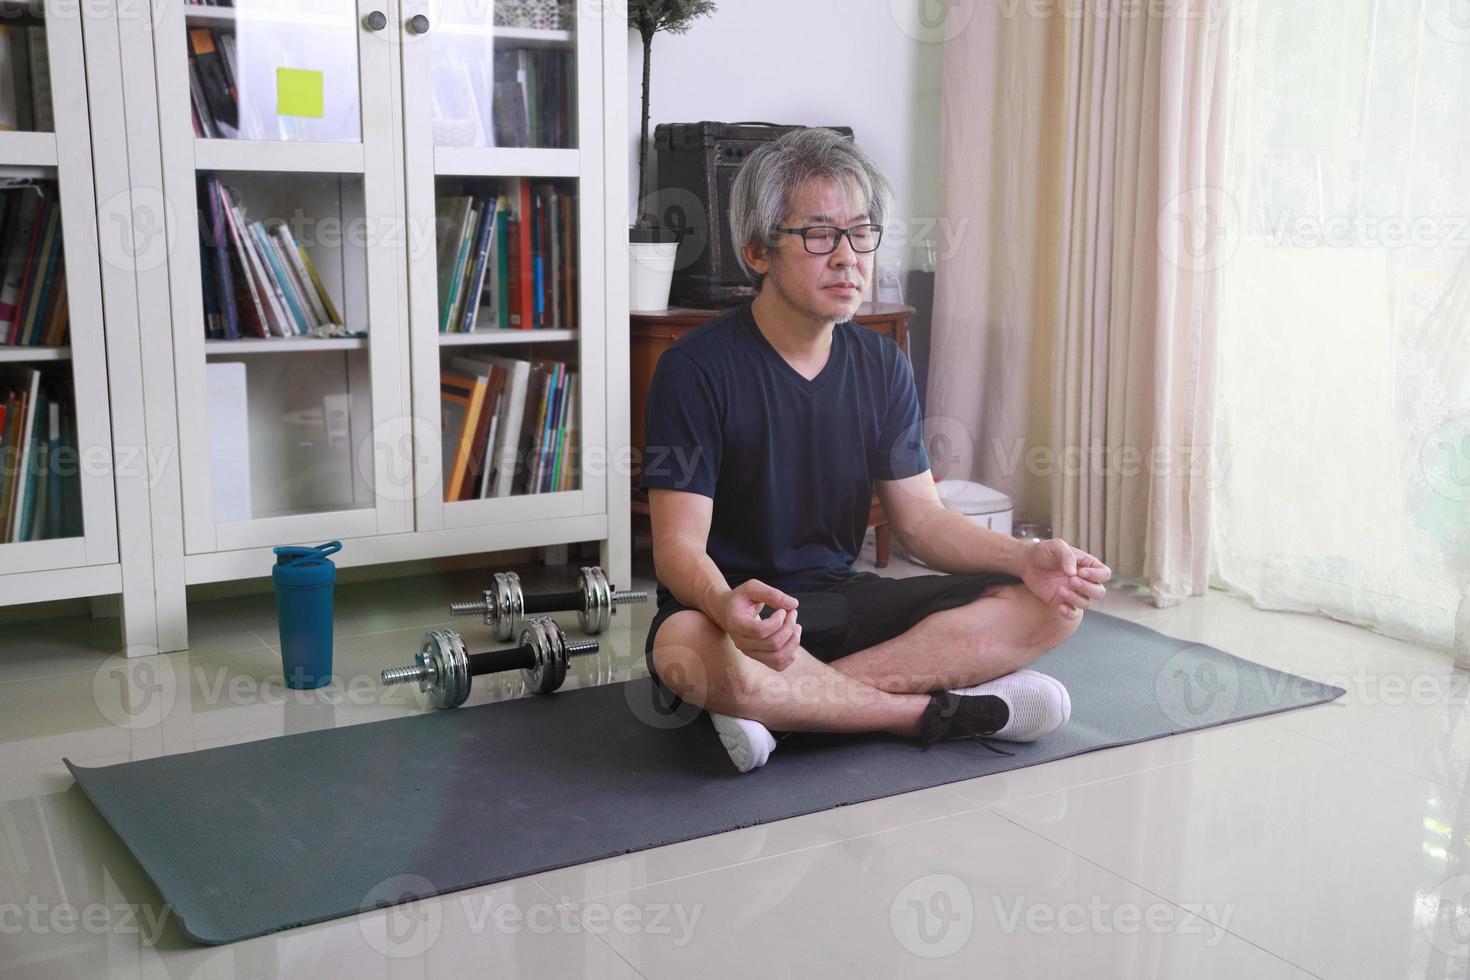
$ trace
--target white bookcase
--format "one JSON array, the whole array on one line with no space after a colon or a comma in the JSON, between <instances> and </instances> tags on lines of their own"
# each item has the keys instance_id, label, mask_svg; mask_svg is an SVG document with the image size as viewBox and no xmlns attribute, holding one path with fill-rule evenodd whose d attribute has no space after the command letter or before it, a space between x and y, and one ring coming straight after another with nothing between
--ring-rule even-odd
<instances>
[{"instance_id":1,"label":"white bookcase","mask_svg":"<svg viewBox=\"0 0 1470 980\"><path fill-rule=\"evenodd\" d=\"M92 139L107 141L114 165L91 175L85 86L52 59L58 99L77 99L77 134L0 133L0 159L8 168L52 168L83 204L67 209L67 274L74 287L73 337L89 340L71 356L88 442L104 445L121 412L157 464L139 487L99 478L87 487L86 537L0 547L0 556L55 578L27 578L27 600L122 591L163 651L187 647L186 586L270 575L274 545L344 541L336 563L347 566L599 541L601 562L619 584L631 576L627 479L610 472L627 444L626 23L613 5L566 4L560 29L495 25L495 4L461 0L237 0L229 7L154 0L150 15L72 18L69 38L52 37L53 49L78 62L85 31ZM558 360L568 365L577 465L560 490L445 499L440 374L455 359L501 357ZM559 240L574 256L575 285L539 329L503 328L486 320L470 332L441 331L435 221L441 196L548 193L571 198ZM220 320L206 321L206 297L218 309L219 258L200 242L223 229L238 234L256 220L288 227L343 323L333 336L215 337ZM508 139L489 88L498 51L513 64L521 50L564 61L575 81L560 139ZM100 275L109 313L107 358L116 325L132 383L106 399L95 219L84 200L92 191L133 246ZM229 58L233 102L199 135L191 96L191 50L197 75L204 57ZM119 563L118 540L131 527L146 559L137 577ZM208 178L216 178L241 210L220 227ZM104 568L83 591L56 571L77 565ZM478 124L462 107L466 87L481 106ZM145 247L156 227L167 231L159 247ZM79 303L90 287L93 310Z\"/></svg>"},{"instance_id":2,"label":"white bookcase","mask_svg":"<svg viewBox=\"0 0 1470 980\"><path fill-rule=\"evenodd\" d=\"M155 639L151 542L146 525L120 520L120 509L146 507L149 464L142 411L138 347L127 316L104 312L103 283L129 261L115 238L99 239L99 214L109 213L96 192L88 94L90 65L83 56L83 20L75 5L62 2L24 3L0 1L0 22L7 59L4 80L9 131L0 132L0 183L13 208L13 197L45 185L59 211L60 273L53 276L51 288L65 288L66 342L0 346L0 393L25 388L32 372L39 372L38 391L51 390L62 413L74 418L75 452L43 457L44 477L72 500L62 509L53 495L44 501L51 511L72 513L65 525L18 535L13 530L0 545L0 605L121 594L122 644L135 654L153 652ZM37 507L45 491L33 483L28 494ZM108 151L99 148L96 166L108 166ZM7 453L7 466L20 464Z\"/></svg>"}]
</instances>

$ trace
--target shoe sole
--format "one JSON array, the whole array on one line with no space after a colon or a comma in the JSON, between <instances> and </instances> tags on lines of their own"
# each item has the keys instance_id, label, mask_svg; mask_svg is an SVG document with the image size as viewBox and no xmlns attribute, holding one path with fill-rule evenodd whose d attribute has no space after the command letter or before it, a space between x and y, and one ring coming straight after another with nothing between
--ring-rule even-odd
<instances>
[{"instance_id":1,"label":"shoe sole","mask_svg":"<svg viewBox=\"0 0 1470 980\"><path fill-rule=\"evenodd\" d=\"M765 763L755 763L753 748L745 731L736 721L722 716L716 717L712 715L711 719L722 744L739 772L747 772Z\"/></svg>"}]
</instances>

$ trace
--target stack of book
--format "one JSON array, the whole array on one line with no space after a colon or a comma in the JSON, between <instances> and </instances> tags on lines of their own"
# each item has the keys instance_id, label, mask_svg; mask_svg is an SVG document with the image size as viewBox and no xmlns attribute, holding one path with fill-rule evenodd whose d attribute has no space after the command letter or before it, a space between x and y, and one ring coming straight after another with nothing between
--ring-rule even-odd
<instances>
[{"instance_id":1,"label":"stack of book","mask_svg":"<svg viewBox=\"0 0 1470 980\"><path fill-rule=\"evenodd\" d=\"M0 24L0 131L54 131L54 117L46 29L39 24L27 27L16 24ZM6 7L3 17L20 19L25 16L24 5Z\"/></svg>"},{"instance_id":2,"label":"stack of book","mask_svg":"<svg viewBox=\"0 0 1470 980\"><path fill-rule=\"evenodd\" d=\"M0 308L0 344L61 346L67 342L69 321L63 257L60 207L54 183L14 186L0 191Z\"/></svg>"},{"instance_id":3,"label":"stack of book","mask_svg":"<svg viewBox=\"0 0 1470 980\"><path fill-rule=\"evenodd\" d=\"M188 30L188 69L194 133L198 137L238 138L244 135L257 138L264 133L258 119L242 135L237 82L238 72L235 38L233 31L194 27Z\"/></svg>"},{"instance_id":4,"label":"stack of book","mask_svg":"<svg viewBox=\"0 0 1470 980\"><path fill-rule=\"evenodd\" d=\"M522 180L507 192L439 197L436 210L436 236L440 333L467 332L477 329L576 328L576 197L551 183L534 185Z\"/></svg>"},{"instance_id":5,"label":"stack of book","mask_svg":"<svg viewBox=\"0 0 1470 980\"><path fill-rule=\"evenodd\" d=\"M81 535L82 528L79 468L71 383L48 380L44 389L39 369L25 368L10 378L0 411L0 544Z\"/></svg>"},{"instance_id":6,"label":"stack of book","mask_svg":"<svg viewBox=\"0 0 1470 980\"><path fill-rule=\"evenodd\" d=\"M441 373L441 394L444 500L451 501L569 490L577 487L577 375L564 363L545 358L521 359L476 355L452 356Z\"/></svg>"},{"instance_id":7,"label":"stack of book","mask_svg":"<svg viewBox=\"0 0 1470 980\"><path fill-rule=\"evenodd\" d=\"M292 237L285 223L277 219L249 221L234 192L212 175L204 175L199 182L202 281L206 337L212 339L237 339L241 337L289 337L308 333L316 326L342 326L342 320L306 250Z\"/></svg>"},{"instance_id":8,"label":"stack of book","mask_svg":"<svg viewBox=\"0 0 1470 980\"><path fill-rule=\"evenodd\" d=\"M495 51L492 113L495 145L505 147L561 148L573 146L575 93L575 65L570 52L545 48L499 48Z\"/></svg>"},{"instance_id":9,"label":"stack of book","mask_svg":"<svg viewBox=\"0 0 1470 980\"><path fill-rule=\"evenodd\" d=\"M570 51L547 48L514 48L497 46L491 55L480 48L448 49L431 67L432 111L436 144L505 147L564 148L575 145L575 63Z\"/></svg>"}]
</instances>

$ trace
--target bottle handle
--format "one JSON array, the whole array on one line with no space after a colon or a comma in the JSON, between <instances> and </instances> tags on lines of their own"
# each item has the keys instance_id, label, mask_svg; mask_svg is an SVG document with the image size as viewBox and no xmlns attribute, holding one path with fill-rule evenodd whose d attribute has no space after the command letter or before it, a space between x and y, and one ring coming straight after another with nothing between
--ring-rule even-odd
<instances>
[{"instance_id":1,"label":"bottle handle","mask_svg":"<svg viewBox=\"0 0 1470 980\"><path fill-rule=\"evenodd\" d=\"M277 546L272 549L277 558L277 565L293 565L324 560L328 556L341 550L342 544L338 539L315 546Z\"/></svg>"}]
</instances>

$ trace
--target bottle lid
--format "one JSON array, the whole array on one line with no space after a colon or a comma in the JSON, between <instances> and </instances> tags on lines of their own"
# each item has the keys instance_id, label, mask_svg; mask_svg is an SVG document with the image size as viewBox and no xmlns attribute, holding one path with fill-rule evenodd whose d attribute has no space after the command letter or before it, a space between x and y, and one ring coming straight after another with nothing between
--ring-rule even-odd
<instances>
[{"instance_id":1,"label":"bottle lid","mask_svg":"<svg viewBox=\"0 0 1470 980\"><path fill-rule=\"evenodd\" d=\"M303 567L327 562L327 556L341 550L342 546L340 541L335 540L315 546L277 546L272 549L277 558L276 565L281 566Z\"/></svg>"}]
</instances>

